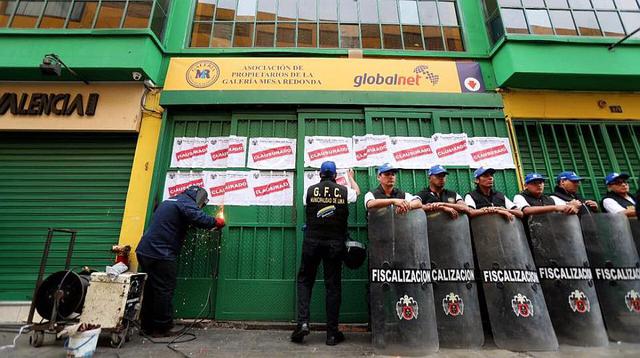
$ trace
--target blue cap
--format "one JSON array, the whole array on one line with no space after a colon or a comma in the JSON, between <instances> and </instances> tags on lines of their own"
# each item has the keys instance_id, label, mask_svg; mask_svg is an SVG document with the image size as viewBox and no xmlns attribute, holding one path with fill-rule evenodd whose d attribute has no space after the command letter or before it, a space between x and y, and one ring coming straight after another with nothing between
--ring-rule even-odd
<instances>
[{"instance_id":1,"label":"blue cap","mask_svg":"<svg viewBox=\"0 0 640 358\"><path fill-rule=\"evenodd\" d=\"M384 163L378 168L377 173L379 175L383 173L390 172L399 172L397 171L399 170L389 163Z\"/></svg>"},{"instance_id":2,"label":"blue cap","mask_svg":"<svg viewBox=\"0 0 640 358\"><path fill-rule=\"evenodd\" d=\"M541 174L537 173L530 173L526 175L525 180L525 184L528 184L533 181L537 181L542 180L542 181L547 180Z\"/></svg>"},{"instance_id":3,"label":"blue cap","mask_svg":"<svg viewBox=\"0 0 640 358\"><path fill-rule=\"evenodd\" d=\"M480 167L474 171L474 176L476 179L486 173L490 174L494 174L496 171L495 169L491 168Z\"/></svg>"},{"instance_id":4,"label":"blue cap","mask_svg":"<svg viewBox=\"0 0 640 358\"><path fill-rule=\"evenodd\" d=\"M629 174L623 173L612 172L607 175L605 179L605 184L608 185L617 180L618 179L626 180L631 177L630 176Z\"/></svg>"},{"instance_id":5,"label":"blue cap","mask_svg":"<svg viewBox=\"0 0 640 358\"><path fill-rule=\"evenodd\" d=\"M328 173L333 175L337 173L335 162L331 161L326 161L322 163L320 169L320 174L323 174Z\"/></svg>"},{"instance_id":6,"label":"blue cap","mask_svg":"<svg viewBox=\"0 0 640 358\"><path fill-rule=\"evenodd\" d=\"M571 171L564 171L559 174L556 178L557 182L559 182L562 180L579 181L583 180L583 178L577 175L575 172Z\"/></svg>"},{"instance_id":7,"label":"blue cap","mask_svg":"<svg viewBox=\"0 0 640 358\"><path fill-rule=\"evenodd\" d=\"M428 170L428 174L429 176L433 175L437 175L443 173L448 174L447 170L441 165L434 165Z\"/></svg>"}]
</instances>

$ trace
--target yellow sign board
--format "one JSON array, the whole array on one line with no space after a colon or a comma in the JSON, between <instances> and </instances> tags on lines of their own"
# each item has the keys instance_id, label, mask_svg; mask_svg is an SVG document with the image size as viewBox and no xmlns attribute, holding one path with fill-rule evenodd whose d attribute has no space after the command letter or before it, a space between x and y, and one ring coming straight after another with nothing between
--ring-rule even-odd
<instances>
[{"instance_id":1,"label":"yellow sign board","mask_svg":"<svg viewBox=\"0 0 640 358\"><path fill-rule=\"evenodd\" d=\"M170 91L219 91L223 90L308 91L376 91L399 92L452 93L483 93L484 89L479 63L460 61L381 60L375 59L344 59L340 58L326 59L302 58L172 58L166 80L164 89Z\"/></svg>"}]
</instances>

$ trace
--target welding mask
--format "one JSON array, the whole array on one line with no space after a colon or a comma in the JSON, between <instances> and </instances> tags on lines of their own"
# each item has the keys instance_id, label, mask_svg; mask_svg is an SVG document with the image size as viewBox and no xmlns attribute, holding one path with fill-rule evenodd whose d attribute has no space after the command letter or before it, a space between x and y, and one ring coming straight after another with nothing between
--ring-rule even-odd
<instances>
[{"instance_id":1,"label":"welding mask","mask_svg":"<svg viewBox=\"0 0 640 358\"><path fill-rule=\"evenodd\" d=\"M195 201L197 206L202 209L206 206L209 201L207 192L205 189L198 187L196 193Z\"/></svg>"}]
</instances>

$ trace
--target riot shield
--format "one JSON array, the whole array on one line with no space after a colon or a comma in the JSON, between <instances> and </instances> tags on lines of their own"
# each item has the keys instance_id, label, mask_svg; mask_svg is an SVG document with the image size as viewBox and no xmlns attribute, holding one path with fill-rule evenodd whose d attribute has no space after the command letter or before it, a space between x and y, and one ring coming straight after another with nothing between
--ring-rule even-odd
<instances>
[{"instance_id":1,"label":"riot shield","mask_svg":"<svg viewBox=\"0 0 640 358\"><path fill-rule=\"evenodd\" d=\"M635 342L640 342L640 261L631 234L629 222L625 216L620 214L601 213L597 214L586 215L581 218L582 230L585 244L592 269L596 288L609 338L616 341Z\"/></svg>"},{"instance_id":2,"label":"riot shield","mask_svg":"<svg viewBox=\"0 0 640 358\"><path fill-rule=\"evenodd\" d=\"M605 346L609 343L601 312L583 239L579 220L577 216L554 213L530 216L528 223L532 250L549 312L558 340L562 343L583 346Z\"/></svg>"},{"instance_id":3,"label":"riot shield","mask_svg":"<svg viewBox=\"0 0 640 358\"><path fill-rule=\"evenodd\" d=\"M413 210L404 215L395 214L393 207L369 209L368 218L371 322L373 343L376 353L388 355L424 355L438 350L438 341L433 299L433 289L430 280L429 248L427 241L427 229L425 213L421 210Z\"/></svg>"},{"instance_id":4,"label":"riot shield","mask_svg":"<svg viewBox=\"0 0 640 358\"><path fill-rule=\"evenodd\" d=\"M448 348L480 348L484 342L484 336L480 312L474 266L473 253L469 228L469 221L467 215L462 215L457 219L452 219L445 213L438 211L427 215L428 241L431 260L432 276L438 334L440 346Z\"/></svg>"},{"instance_id":5,"label":"riot shield","mask_svg":"<svg viewBox=\"0 0 640 358\"><path fill-rule=\"evenodd\" d=\"M517 219L510 221L497 214L488 214L471 219L471 229L483 286L494 341L499 348L516 351L532 351L555 350L559 347L547 309L542 291L521 221Z\"/></svg>"},{"instance_id":6,"label":"riot shield","mask_svg":"<svg viewBox=\"0 0 640 358\"><path fill-rule=\"evenodd\" d=\"M638 254L640 255L640 220L637 218L628 218L629 220L631 230L632 234Z\"/></svg>"}]
</instances>

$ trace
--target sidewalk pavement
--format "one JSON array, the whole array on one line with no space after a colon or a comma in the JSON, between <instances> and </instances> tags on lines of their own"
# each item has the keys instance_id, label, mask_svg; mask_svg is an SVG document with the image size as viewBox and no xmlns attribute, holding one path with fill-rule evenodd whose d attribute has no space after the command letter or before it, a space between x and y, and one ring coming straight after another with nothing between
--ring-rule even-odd
<instances>
[{"instance_id":1,"label":"sidewalk pavement","mask_svg":"<svg viewBox=\"0 0 640 358\"><path fill-rule=\"evenodd\" d=\"M313 330L302 345L289 342L290 326L264 326L260 329L246 325L231 324L227 326L216 324L190 330L196 337L194 341L173 344L174 351L167 347L166 343L155 344L148 339L134 333L131 340L118 349L109 347L109 337L103 336L96 351L96 357L118 357L122 358L157 357L303 357L345 357L376 356L373 348L370 343L371 337L370 333L358 328L346 333L346 341L334 347L325 345L325 332ZM632 344L611 342L607 348L587 348L562 345L558 352L526 352L518 353L498 349L489 340L481 350L467 350L443 349L430 356L455 358L460 357L494 358L513 357L538 357L542 358L587 356L592 357L640 357L640 344ZM29 345L29 334L23 334L18 340L15 349L0 350L0 357L15 358L65 358L64 340L55 340L54 336L48 337L42 347L34 348ZM2 331L0 335L0 346L11 344L16 334ZM165 343L171 339L162 339Z\"/></svg>"}]
</instances>

